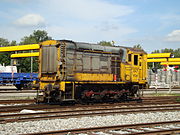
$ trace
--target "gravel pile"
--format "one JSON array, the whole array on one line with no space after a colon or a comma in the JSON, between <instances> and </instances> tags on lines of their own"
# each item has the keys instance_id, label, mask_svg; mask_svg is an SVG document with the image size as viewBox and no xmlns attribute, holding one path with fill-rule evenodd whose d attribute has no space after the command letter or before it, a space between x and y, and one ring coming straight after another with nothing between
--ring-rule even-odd
<instances>
[{"instance_id":1,"label":"gravel pile","mask_svg":"<svg viewBox=\"0 0 180 135\"><path fill-rule=\"evenodd\" d=\"M110 126L115 125L130 124L141 123L156 122L165 121L180 120L180 115L179 111L175 111L173 112L152 112L146 113L126 114L120 114L104 116L96 116L88 117L74 118L62 119L44 120L36 121L20 122L8 123L4 124L0 124L0 134L3 135L7 135L27 133L43 132L50 131L67 129L80 128L94 127L103 126Z\"/></svg>"}]
</instances>

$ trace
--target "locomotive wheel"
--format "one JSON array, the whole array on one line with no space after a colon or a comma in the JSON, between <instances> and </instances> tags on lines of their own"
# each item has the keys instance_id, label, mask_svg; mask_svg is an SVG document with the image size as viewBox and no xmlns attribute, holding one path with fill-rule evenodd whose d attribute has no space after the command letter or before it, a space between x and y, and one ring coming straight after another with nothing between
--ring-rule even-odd
<instances>
[{"instance_id":1,"label":"locomotive wheel","mask_svg":"<svg viewBox=\"0 0 180 135\"><path fill-rule=\"evenodd\" d=\"M84 90L81 94L80 102L84 104L86 104L90 102L90 97L87 96L87 94L89 91L88 90Z\"/></svg>"}]
</instances>

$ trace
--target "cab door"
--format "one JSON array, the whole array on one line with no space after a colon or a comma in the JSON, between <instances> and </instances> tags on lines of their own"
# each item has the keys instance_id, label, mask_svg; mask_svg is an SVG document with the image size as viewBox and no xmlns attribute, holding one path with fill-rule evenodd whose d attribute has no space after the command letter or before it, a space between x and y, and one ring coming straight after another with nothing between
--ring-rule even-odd
<instances>
[{"instance_id":1,"label":"cab door","mask_svg":"<svg viewBox=\"0 0 180 135\"><path fill-rule=\"evenodd\" d=\"M143 55L141 54L139 54L139 80L140 82L143 78Z\"/></svg>"},{"instance_id":2,"label":"cab door","mask_svg":"<svg viewBox=\"0 0 180 135\"><path fill-rule=\"evenodd\" d=\"M139 65L139 56L140 58L139 54L133 54L132 68L132 75L131 73L132 82L138 82L139 80L139 70L140 72Z\"/></svg>"},{"instance_id":3,"label":"cab door","mask_svg":"<svg viewBox=\"0 0 180 135\"><path fill-rule=\"evenodd\" d=\"M146 83L147 81L147 54L140 54L140 62L139 60L140 64L139 62L140 66L140 71L139 72L140 76L139 80L140 79L139 83Z\"/></svg>"}]
</instances>

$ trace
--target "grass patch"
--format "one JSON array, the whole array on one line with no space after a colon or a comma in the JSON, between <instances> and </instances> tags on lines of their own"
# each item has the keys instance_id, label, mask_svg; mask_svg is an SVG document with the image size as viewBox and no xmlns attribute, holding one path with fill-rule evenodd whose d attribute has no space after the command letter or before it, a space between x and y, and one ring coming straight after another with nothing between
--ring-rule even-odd
<instances>
[{"instance_id":1,"label":"grass patch","mask_svg":"<svg viewBox=\"0 0 180 135\"><path fill-rule=\"evenodd\" d=\"M152 94L152 96L158 96L156 97L161 96L179 96L179 97L175 99L177 100L175 101L180 102L180 94L178 93L159 93L155 94Z\"/></svg>"}]
</instances>

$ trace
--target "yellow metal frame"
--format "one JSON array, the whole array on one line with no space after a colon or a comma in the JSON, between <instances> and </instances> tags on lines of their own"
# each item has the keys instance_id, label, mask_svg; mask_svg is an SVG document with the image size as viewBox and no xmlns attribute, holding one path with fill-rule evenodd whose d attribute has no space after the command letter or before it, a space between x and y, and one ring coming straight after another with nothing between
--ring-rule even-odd
<instances>
[{"instance_id":1,"label":"yellow metal frame","mask_svg":"<svg viewBox=\"0 0 180 135\"><path fill-rule=\"evenodd\" d=\"M147 62L180 62L180 58L161 58L159 59L147 59Z\"/></svg>"},{"instance_id":2,"label":"yellow metal frame","mask_svg":"<svg viewBox=\"0 0 180 135\"><path fill-rule=\"evenodd\" d=\"M29 44L27 45L23 45L15 46L1 47L0 48L0 52L4 52L13 51L17 51L30 50L36 50L40 48L39 44Z\"/></svg>"},{"instance_id":3,"label":"yellow metal frame","mask_svg":"<svg viewBox=\"0 0 180 135\"><path fill-rule=\"evenodd\" d=\"M147 58L167 58L171 57L171 53L154 53L153 54L149 54L148 53Z\"/></svg>"},{"instance_id":4,"label":"yellow metal frame","mask_svg":"<svg viewBox=\"0 0 180 135\"><path fill-rule=\"evenodd\" d=\"M178 62L161 62L160 65L180 65L180 61Z\"/></svg>"},{"instance_id":5,"label":"yellow metal frame","mask_svg":"<svg viewBox=\"0 0 180 135\"><path fill-rule=\"evenodd\" d=\"M166 62L168 60L166 58L163 58L159 59L147 59L147 62Z\"/></svg>"},{"instance_id":6,"label":"yellow metal frame","mask_svg":"<svg viewBox=\"0 0 180 135\"><path fill-rule=\"evenodd\" d=\"M171 62L180 62L180 58L168 58L168 61Z\"/></svg>"},{"instance_id":7,"label":"yellow metal frame","mask_svg":"<svg viewBox=\"0 0 180 135\"><path fill-rule=\"evenodd\" d=\"M34 52L32 53L25 53L11 54L10 58L11 57L12 58L16 58L29 57L38 57L39 56L39 52Z\"/></svg>"}]
</instances>

